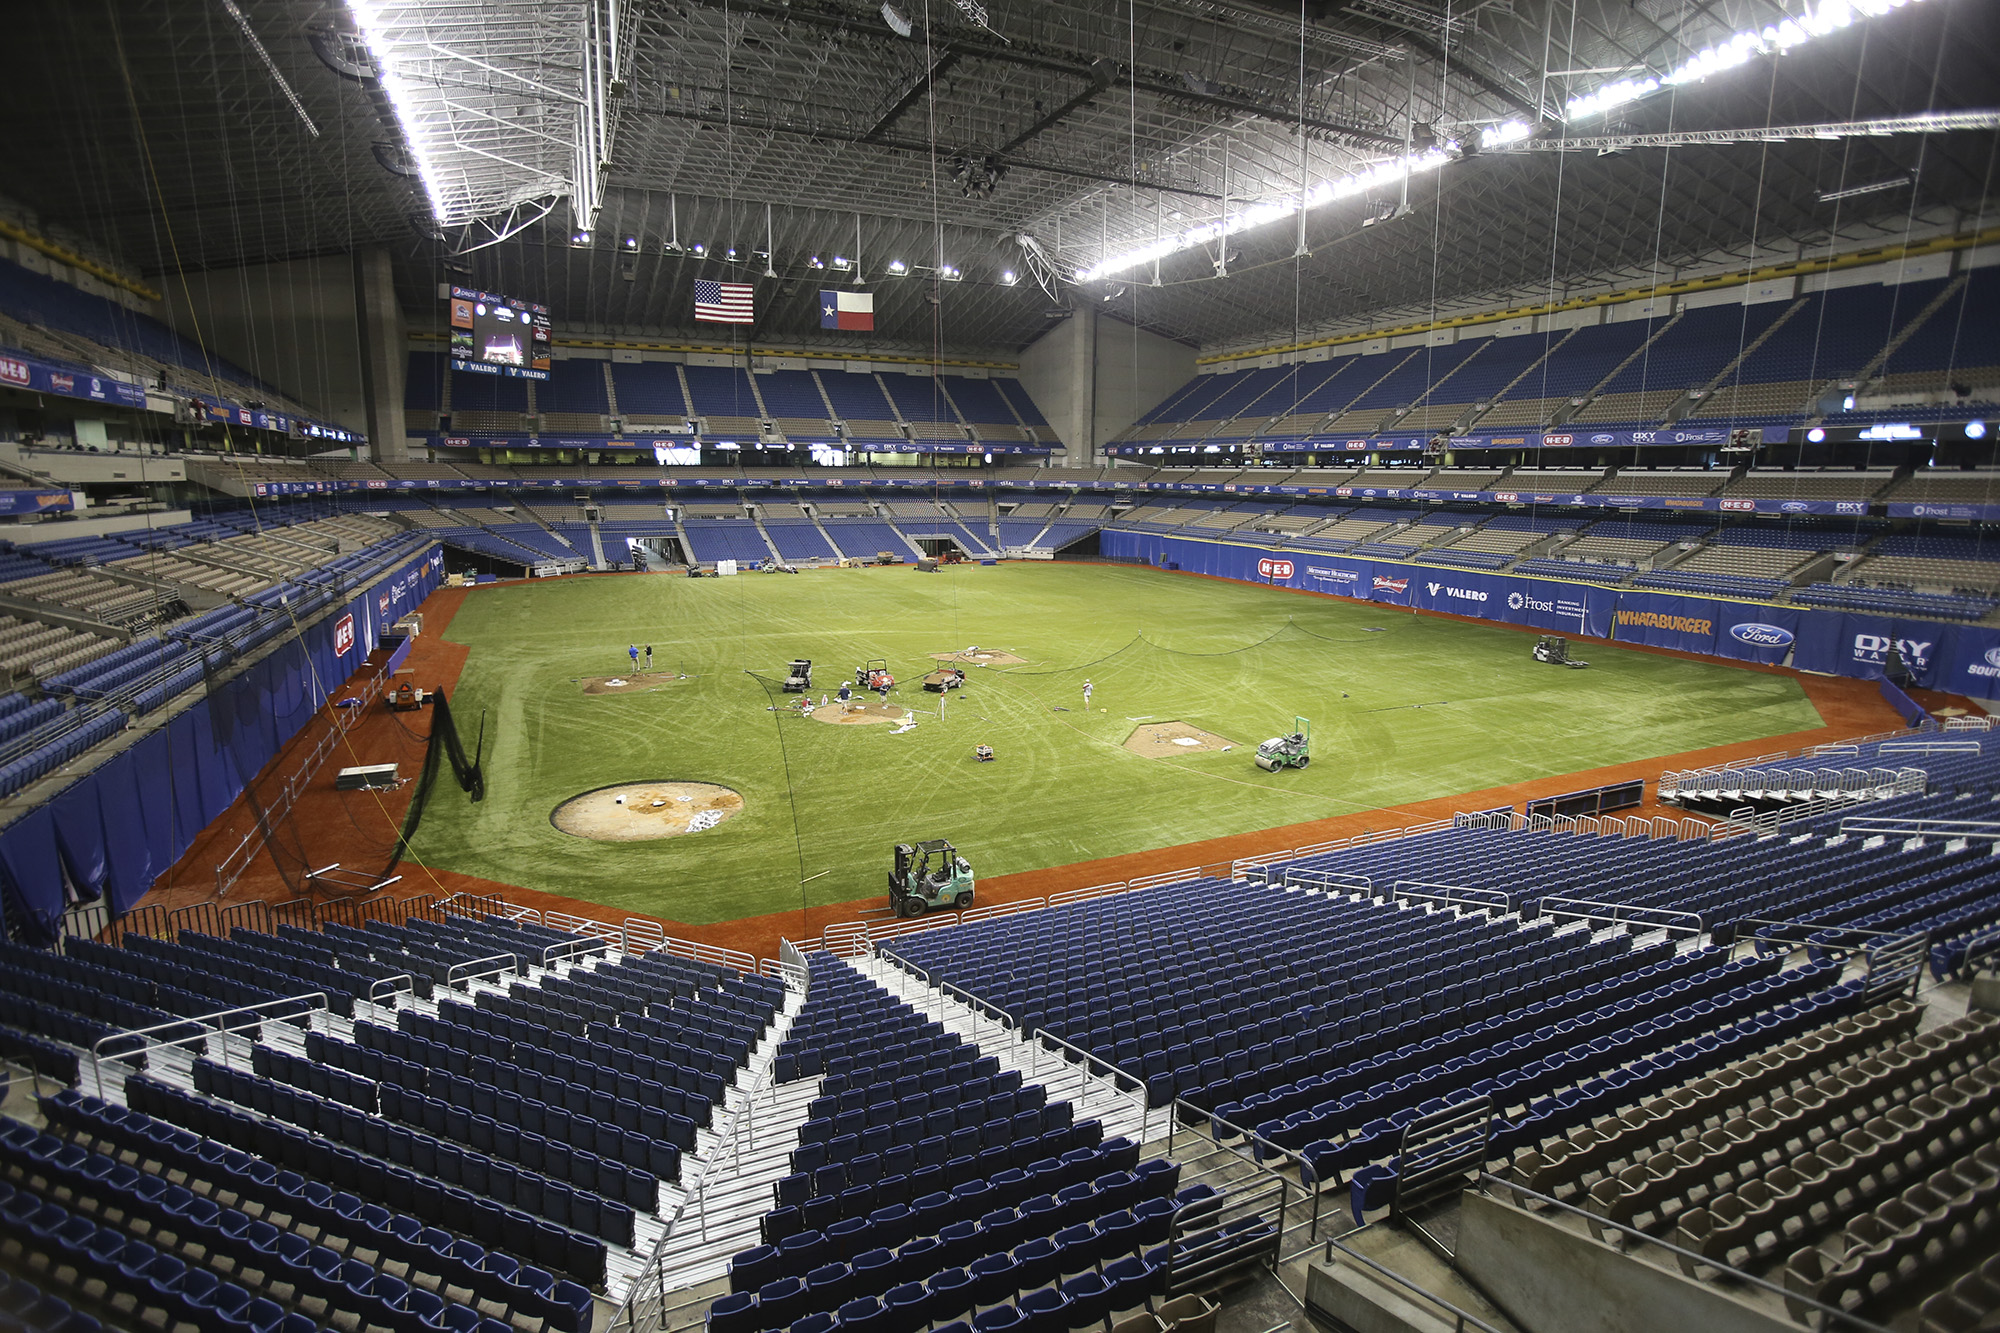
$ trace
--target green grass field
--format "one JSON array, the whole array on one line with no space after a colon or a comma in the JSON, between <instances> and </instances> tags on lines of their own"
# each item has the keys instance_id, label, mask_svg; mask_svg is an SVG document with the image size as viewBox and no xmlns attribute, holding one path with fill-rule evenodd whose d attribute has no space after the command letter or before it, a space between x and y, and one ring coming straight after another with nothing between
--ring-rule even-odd
<instances>
[{"instance_id":1,"label":"green grass field","mask_svg":"<svg viewBox=\"0 0 2000 1333\"><path fill-rule=\"evenodd\" d=\"M1120 566L1015 563L921 575L905 567L697 580L652 575L515 584L471 593L447 634L472 650L453 705L467 744L485 711L487 799L474 806L447 780L436 789L415 848L431 865L616 907L702 924L799 907L802 893L815 904L881 895L894 841L949 836L985 877L1167 846L1819 726L1820 719L1793 678L1591 644L1587 672L1533 664L1529 636L1397 610ZM744 794L744 813L712 830L649 843L601 844L559 833L548 820L554 806L586 789L651 778L722 782ZM917 729L832 725L767 711L792 656L815 661L815 697L869 658L884 657L901 680L893 700L919 710ZM936 654L976 645L1015 652L1027 665L973 670L941 723L917 682ZM1122 748L1142 722L1178 719L1238 742L1237 750L1152 759ZM578 678L623 672L632 641L654 645L657 667L695 676L647 694L584 696ZM1313 721L1313 765L1270 775L1251 764L1255 743L1288 729L1295 713ZM1096 684L1091 712L1080 711L1084 678ZM971 758L980 741L999 752L990 765Z\"/></svg>"}]
</instances>

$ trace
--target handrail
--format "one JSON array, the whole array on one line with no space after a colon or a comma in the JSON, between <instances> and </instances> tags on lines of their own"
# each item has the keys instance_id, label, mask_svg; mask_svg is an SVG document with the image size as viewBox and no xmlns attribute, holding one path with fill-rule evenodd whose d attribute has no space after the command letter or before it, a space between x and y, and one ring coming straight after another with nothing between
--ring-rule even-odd
<instances>
[{"instance_id":1,"label":"handrail","mask_svg":"<svg viewBox=\"0 0 2000 1333\"><path fill-rule=\"evenodd\" d=\"M1150 1108L1144 1089L1144 1083L1110 1063L1041 1028L1037 1028L1027 1039L1035 1052L1031 1056L1029 1079L1037 1078L1039 1069L1039 1057L1045 1043L1052 1043L1059 1050L1074 1052L1077 1058L1066 1063L1081 1063L1086 1076L1093 1077L1114 1098L1131 1102L1138 1109L1140 1116L1140 1139L1143 1144L1150 1125ZM1119 1086L1121 1079L1135 1082L1137 1092L1129 1093ZM1076 1103L1078 1110L1082 1110L1085 1098L1080 1091ZM1093 1065L1109 1071L1109 1077L1092 1069ZM1171 1118L1172 1105L1168 1109Z\"/></svg>"},{"instance_id":2,"label":"handrail","mask_svg":"<svg viewBox=\"0 0 2000 1333\"><path fill-rule=\"evenodd\" d=\"M1986 839L2000 840L2000 821L1929 819L1851 815L1842 819L1839 831L1844 834L1919 837L1926 833L1949 838Z\"/></svg>"},{"instance_id":3,"label":"handrail","mask_svg":"<svg viewBox=\"0 0 2000 1333\"><path fill-rule=\"evenodd\" d=\"M622 928L620 948L626 952L643 954L657 952L702 963L730 968L751 975L757 972L757 960L747 952L668 935L658 921L642 918L627 918ZM608 929L617 929L600 922L593 922ZM590 921L586 918L572 918L579 921Z\"/></svg>"},{"instance_id":4,"label":"handrail","mask_svg":"<svg viewBox=\"0 0 2000 1333\"><path fill-rule=\"evenodd\" d=\"M553 943L543 948L541 966L545 969L552 969L558 957L573 962L584 952L609 952L612 946L603 939L584 939Z\"/></svg>"},{"instance_id":5,"label":"handrail","mask_svg":"<svg viewBox=\"0 0 2000 1333\"><path fill-rule=\"evenodd\" d=\"M1504 914L1513 909L1509 895L1500 890L1400 879L1393 882L1385 892L1383 897L1399 900L1419 900L1457 907L1467 906ZM1443 890L1437 893L1418 890Z\"/></svg>"},{"instance_id":6,"label":"handrail","mask_svg":"<svg viewBox=\"0 0 2000 1333\"><path fill-rule=\"evenodd\" d=\"M1532 1198L1546 1207L1552 1207L1585 1220L1593 1227L1611 1228L1640 1245L1657 1247L1675 1256L1677 1263L1688 1262L1711 1268L1737 1282L1743 1283L1838 1320L1861 1333L1891 1333L1888 1329L1860 1318L1838 1307L1829 1305L1703 1255L1688 1250L1635 1228L1482 1170L1477 1181L1481 1187L1498 1186L1520 1197Z\"/></svg>"},{"instance_id":7,"label":"handrail","mask_svg":"<svg viewBox=\"0 0 2000 1333\"><path fill-rule=\"evenodd\" d=\"M1348 872L1311 869L1288 869L1281 884L1288 889L1295 885L1310 890L1314 888L1322 889L1343 888L1353 889L1370 897L1375 897L1374 882L1369 876ZM1270 883L1268 875L1264 883Z\"/></svg>"},{"instance_id":8,"label":"handrail","mask_svg":"<svg viewBox=\"0 0 2000 1333\"><path fill-rule=\"evenodd\" d=\"M226 1038L233 1030L226 1020L235 1015L246 1015L245 1027L251 1027L265 1019L287 1020L329 1010L328 997L324 991L311 991L296 995L239 1006L142 1028L115 1031L97 1039L90 1047L98 1097L103 1098L103 1064L106 1059L124 1060L134 1055L143 1055L155 1048L175 1047L206 1039L212 1032ZM132 1038L142 1039L137 1049L112 1052L105 1051L107 1044ZM191 1027L198 1026L209 1030L187 1032L177 1037L152 1040L152 1034ZM266 1009L290 1005L306 1005L297 1013L264 1013Z\"/></svg>"},{"instance_id":9,"label":"handrail","mask_svg":"<svg viewBox=\"0 0 2000 1333\"><path fill-rule=\"evenodd\" d=\"M1351 1248L1339 1239L1330 1237L1327 1242L1326 1259L1330 1264L1333 1260L1333 1253L1336 1249L1350 1259L1446 1312L1454 1319L1454 1333L1462 1333L1469 1328L1481 1333L1504 1333L1500 1329L1446 1301L1415 1282Z\"/></svg>"},{"instance_id":10,"label":"handrail","mask_svg":"<svg viewBox=\"0 0 2000 1333\"><path fill-rule=\"evenodd\" d=\"M1540 914L1547 917L1573 917L1580 920L1593 921L1602 918L1614 925L1631 925L1698 935L1706 928L1699 914L1669 909L1623 904L1552 895L1539 899Z\"/></svg>"},{"instance_id":11,"label":"handrail","mask_svg":"<svg viewBox=\"0 0 2000 1333\"><path fill-rule=\"evenodd\" d=\"M519 957L512 953L503 953L451 965L447 970L445 985L455 987L461 981L468 983L488 977L496 977L510 970L518 977L522 975ZM501 965L478 972L465 972L464 969L476 968L488 963L497 963Z\"/></svg>"},{"instance_id":12,"label":"handrail","mask_svg":"<svg viewBox=\"0 0 2000 1333\"><path fill-rule=\"evenodd\" d=\"M391 986L390 996L406 991L414 996L414 977L408 973L400 973L380 978L370 983L367 1001L372 1007L381 1007L384 996L378 993L384 985ZM398 981L409 983L405 986L393 986Z\"/></svg>"}]
</instances>

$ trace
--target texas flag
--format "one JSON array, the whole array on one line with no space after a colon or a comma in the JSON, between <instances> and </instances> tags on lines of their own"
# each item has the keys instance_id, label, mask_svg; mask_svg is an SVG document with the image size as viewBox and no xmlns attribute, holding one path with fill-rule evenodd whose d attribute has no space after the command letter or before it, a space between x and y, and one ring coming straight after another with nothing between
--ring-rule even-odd
<instances>
[{"instance_id":1,"label":"texas flag","mask_svg":"<svg viewBox=\"0 0 2000 1333\"><path fill-rule=\"evenodd\" d=\"M874 327L873 293L823 289L820 293L823 329L855 330L872 331Z\"/></svg>"}]
</instances>

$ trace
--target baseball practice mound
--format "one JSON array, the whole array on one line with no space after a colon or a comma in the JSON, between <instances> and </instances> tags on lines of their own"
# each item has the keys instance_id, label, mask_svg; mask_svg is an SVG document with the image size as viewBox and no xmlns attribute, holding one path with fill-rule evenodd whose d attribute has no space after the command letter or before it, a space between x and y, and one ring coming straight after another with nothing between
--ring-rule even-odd
<instances>
[{"instance_id":1,"label":"baseball practice mound","mask_svg":"<svg viewBox=\"0 0 2000 1333\"><path fill-rule=\"evenodd\" d=\"M909 716L909 710L898 705L875 702L863 704L858 699L848 703L833 702L813 710L810 716L817 721L841 725L852 725L876 723L903 723Z\"/></svg>"},{"instance_id":2,"label":"baseball practice mound","mask_svg":"<svg viewBox=\"0 0 2000 1333\"><path fill-rule=\"evenodd\" d=\"M1125 748L1143 756L1164 758L1189 753L1227 750L1237 743L1179 721L1140 724L1124 743Z\"/></svg>"},{"instance_id":3,"label":"baseball practice mound","mask_svg":"<svg viewBox=\"0 0 2000 1333\"><path fill-rule=\"evenodd\" d=\"M591 840L621 842L659 839L706 830L741 812L745 804L740 794L726 786L697 782L658 781L621 784L584 792L559 805L551 814L551 823L562 832Z\"/></svg>"},{"instance_id":4,"label":"baseball practice mound","mask_svg":"<svg viewBox=\"0 0 2000 1333\"><path fill-rule=\"evenodd\" d=\"M644 672L616 676L584 678L580 681L585 695L623 694L648 691L686 678L674 672Z\"/></svg>"},{"instance_id":5,"label":"baseball practice mound","mask_svg":"<svg viewBox=\"0 0 2000 1333\"><path fill-rule=\"evenodd\" d=\"M1024 664L1027 660L1014 654L998 650L974 650L957 652L932 654L933 660L944 662L963 662L990 666Z\"/></svg>"}]
</instances>

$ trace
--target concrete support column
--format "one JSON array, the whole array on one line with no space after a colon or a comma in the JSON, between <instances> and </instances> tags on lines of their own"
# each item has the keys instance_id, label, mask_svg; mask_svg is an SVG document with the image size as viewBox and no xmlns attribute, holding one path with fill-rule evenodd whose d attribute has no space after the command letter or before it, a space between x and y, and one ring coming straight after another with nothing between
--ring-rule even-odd
<instances>
[{"instance_id":1,"label":"concrete support column","mask_svg":"<svg viewBox=\"0 0 2000 1333\"><path fill-rule=\"evenodd\" d=\"M404 458L406 432L403 407L406 371L406 327L396 296L390 258L386 250L378 248L356 252L352 257L357 328L361 359L361 373L370 461L396 461Z\"/></svg>"}]
</instances>

